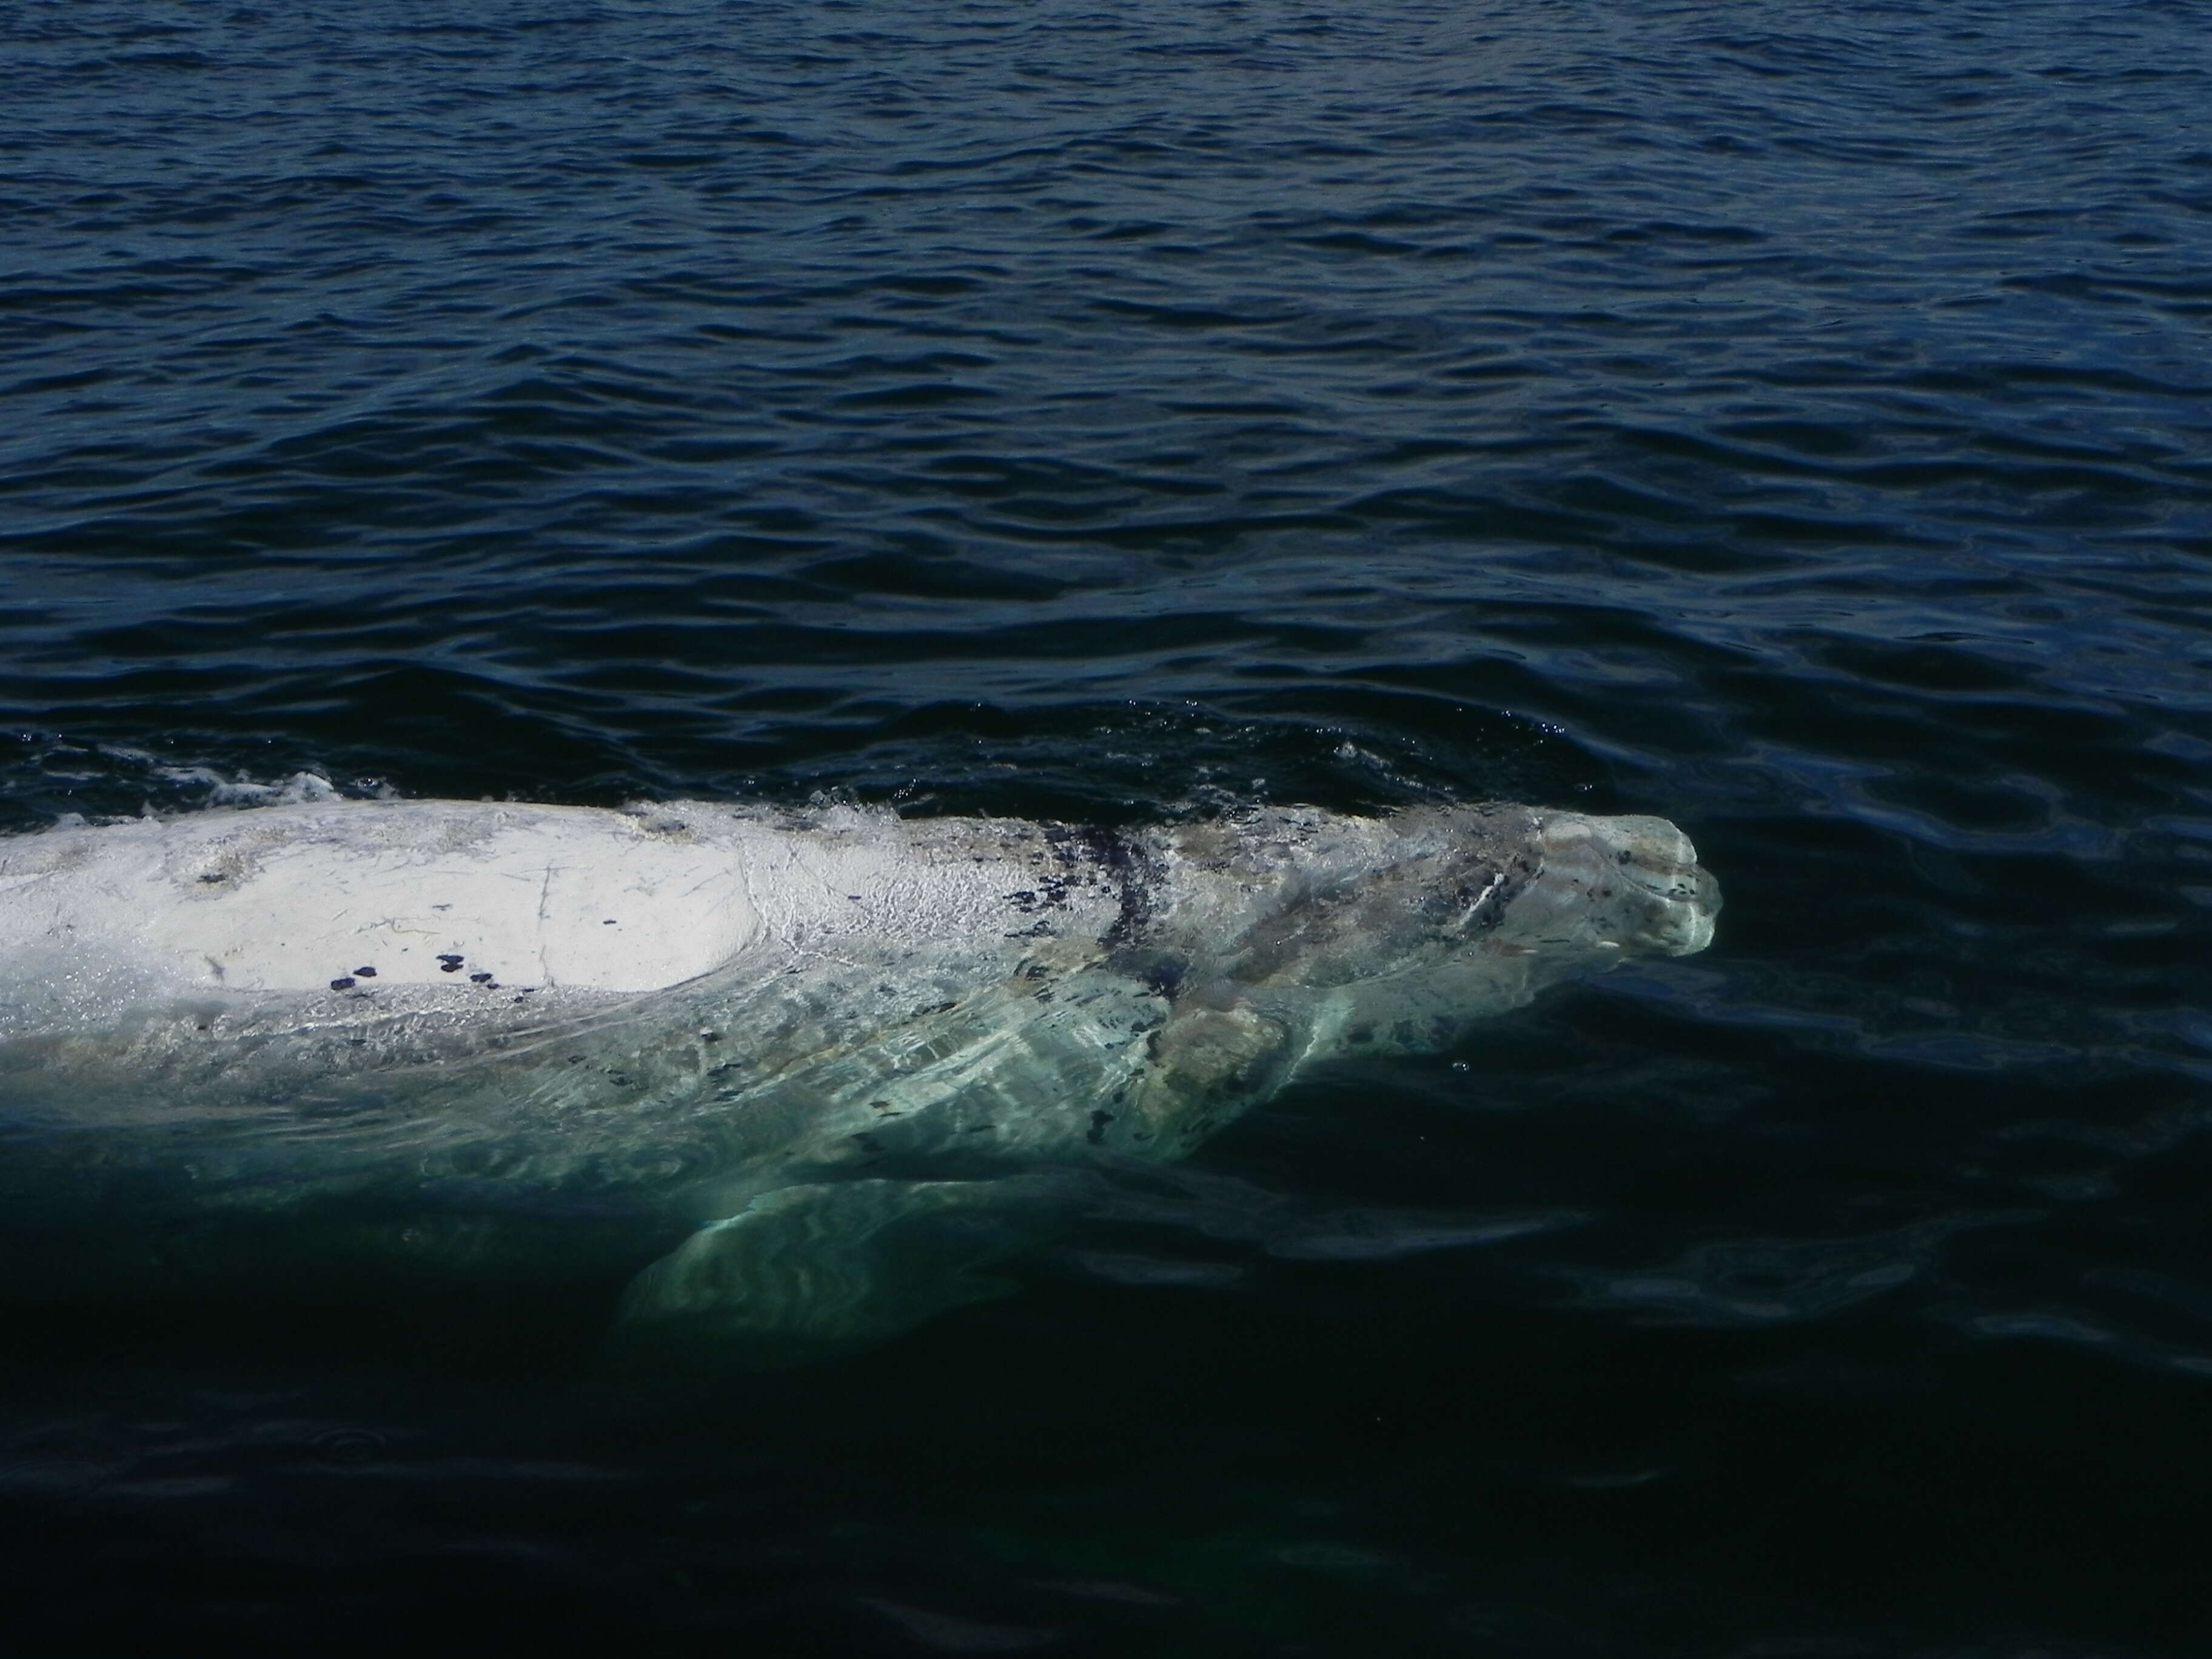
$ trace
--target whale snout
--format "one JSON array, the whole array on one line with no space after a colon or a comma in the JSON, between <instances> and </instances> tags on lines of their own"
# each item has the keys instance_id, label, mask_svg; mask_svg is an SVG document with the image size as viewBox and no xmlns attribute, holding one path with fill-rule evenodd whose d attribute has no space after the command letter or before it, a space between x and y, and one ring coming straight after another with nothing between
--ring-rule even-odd
<instances>
[{"instance_id":1,"label":"whale snout","mask_svg":"<svg viewBox=\"0 0 2212 1659\"><path fill-rule=\"evenodd\" d=\"M1647 896L1643 932L1653 945L1673 956L1703 951L1711 941L1722 898L1717 880L1698 863L1696 849L1687 836L1668 821L1651 817L1627 817L1595 822L1601 842L1613 853L1614 869L1626 884Z\"/></svg>"},{"instance_id":2,"label":"whale snout","mask_svg":"<svg viewBox=\"0 0 2212 1659\"><path fill-rule=\"evenodd\" d=\"M1717 883L1697 861L1696 849L1687 836L1666 819L1637 815L1601 818L1564 812L1546 817L1538 834L1542 873L1537 884L1552 928L1563 928L1595 949L1676 956L1695 953L1711 944L1722 900Z\"/></svg>"}]
</instances>

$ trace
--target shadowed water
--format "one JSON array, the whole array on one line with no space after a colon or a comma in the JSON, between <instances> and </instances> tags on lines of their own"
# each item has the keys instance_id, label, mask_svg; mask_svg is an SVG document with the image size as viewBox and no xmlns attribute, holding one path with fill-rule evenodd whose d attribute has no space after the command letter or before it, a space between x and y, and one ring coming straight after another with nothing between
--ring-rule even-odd
<instances>
[{"instance_id":1,"label":"shadowed water","mask_svg":"<svg viewBox=\"0 0 2212 1659\"><path fill-rule=\"evenodd\" d=\"M635 797L809 798L1129 824L1280 800L1355 810L1487 795L1675 819L1729 895L1715 949L1558 994L1440 1057L1339 1066L1172 1168L1072 1197L1068 1229L1009 1269L1019 1288L873 1352L783 1375L610 1374L599 1333L642 1245L630 1222L489 1182L364 1217L380 1267L276 1305L173 1295L14 1308L0 1408L12 1644L27 1652L327 1650L557 1629L689 1653L741 1641L863 1652L2160 1655L2212 1643L2198 1545L2212 1508L2212 1237L2207 1237L2212 553L2212 46L2192 3L1291 5L524 3L243 7L26 3L0 15L0 819L13 828L312 790L611 803ZM542 1242L543 1277L410 1269L411 1245L484 1228Z\"/></svg>"}]
</instances>

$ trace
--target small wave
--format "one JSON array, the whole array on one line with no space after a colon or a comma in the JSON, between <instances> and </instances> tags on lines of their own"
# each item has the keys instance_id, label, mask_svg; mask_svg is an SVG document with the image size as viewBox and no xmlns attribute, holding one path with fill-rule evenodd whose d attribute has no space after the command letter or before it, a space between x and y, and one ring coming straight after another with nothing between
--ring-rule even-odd
<instances>
[{"instance_id":1,"label":"small wave","mask_svg":"<svg viewBox=\"0 0 2212 1659\"><path fill-rule=\"evenodd\" d=\"M174 785L204 791L204 804L210 806L271 805L303 804L339 799L341 793L325 776L301 770L274 783L261 782L242 775L226 779L210 768L156 765L156 775Z\"/></svg>"}]
</instances>

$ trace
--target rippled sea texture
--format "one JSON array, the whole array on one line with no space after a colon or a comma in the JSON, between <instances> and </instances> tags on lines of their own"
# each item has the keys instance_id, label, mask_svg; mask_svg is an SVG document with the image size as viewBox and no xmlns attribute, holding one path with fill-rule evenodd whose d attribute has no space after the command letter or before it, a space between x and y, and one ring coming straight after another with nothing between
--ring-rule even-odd
<instances>
[{"instance_id":1,"label":"rippled sea texture","mask_svg":"<svg viewBox=\"0 0 2212 1659\"><path fill-rule=\"evenodd\" d=\"M379 3L288 8L27 2L0 13L0 817L184 807L313 769L352 789L581 800L714 793L1130 820L1276 799L1355 807L1492 793L1675 817L1729 893L1716 950L1553 1000L1449 1058L1346 1073L1239 1126L1171 1185L1022 1268L1026 1289L860 1361L647 1403L586 1381L598 1291L523 1306L440 1284L283 1315L171 1300L20 1315L0 1427L10 1591L27 1650L285 1650L467 1636L528 1594L571 1632L723 1652L734 1637L881 1651L2158 1655L2212 1648L2212 1229L2208 1229L2212 706L2212 32L2197 3L1218 5Z\"/></svg>"}]
</instances>

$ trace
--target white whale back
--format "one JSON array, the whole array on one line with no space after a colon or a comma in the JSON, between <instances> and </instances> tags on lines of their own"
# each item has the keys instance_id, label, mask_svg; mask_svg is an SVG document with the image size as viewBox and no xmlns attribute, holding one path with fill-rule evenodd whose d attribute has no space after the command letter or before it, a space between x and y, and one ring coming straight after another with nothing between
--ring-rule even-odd
<instances>
[{"instance_id":1,"label":"white whale back","mask_svg":"<svg viewBox=\"0 0 2212 1659\"><path fill-rule=\"evenodd\" d=\"M731 848L653 817L554 806L459 803L331 802L50 832L0 842L0 959L42 967L54 988L87 978L150 995L206 991L284 993L323 989L343 979L384 987L471 982L621 993L652 992L700 975L732 959L762 928Z\"/></svg>"}]
</instances>

